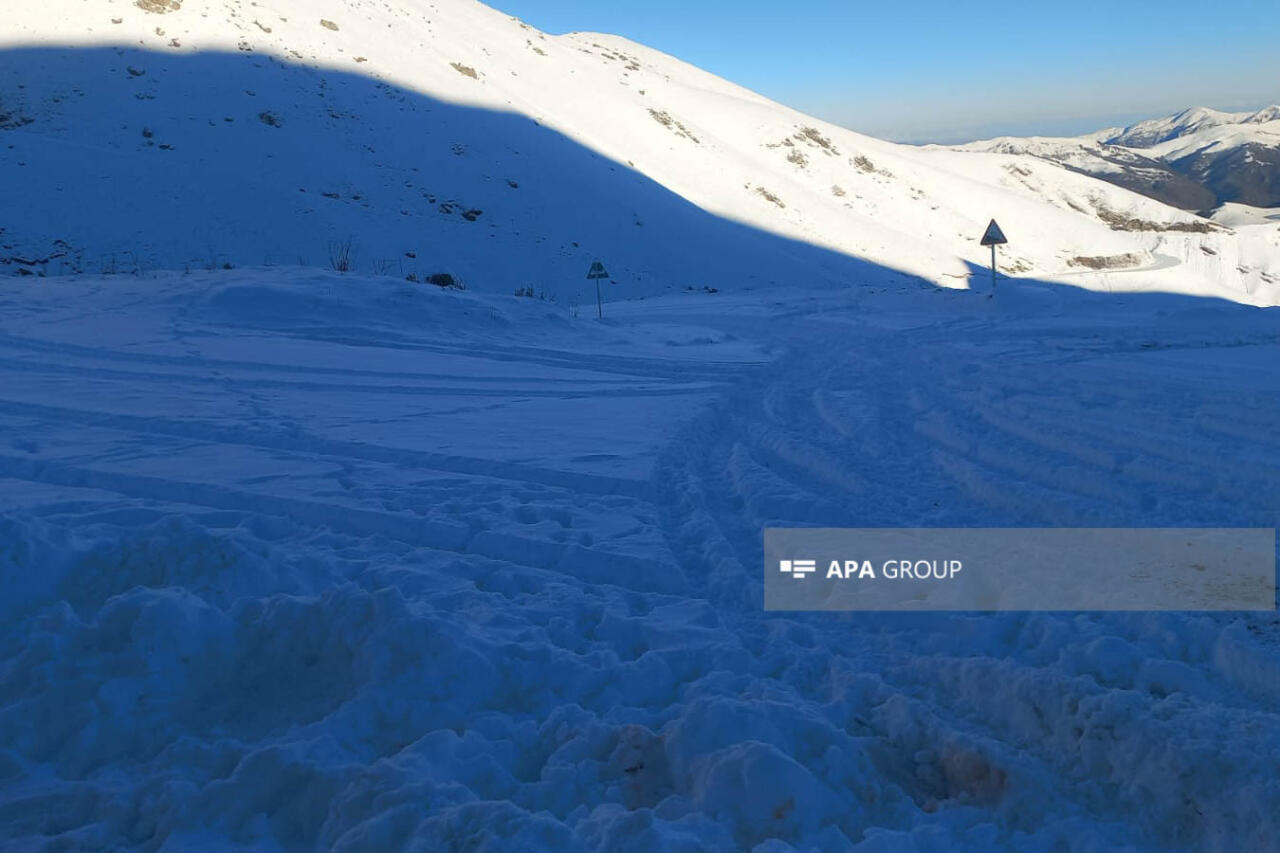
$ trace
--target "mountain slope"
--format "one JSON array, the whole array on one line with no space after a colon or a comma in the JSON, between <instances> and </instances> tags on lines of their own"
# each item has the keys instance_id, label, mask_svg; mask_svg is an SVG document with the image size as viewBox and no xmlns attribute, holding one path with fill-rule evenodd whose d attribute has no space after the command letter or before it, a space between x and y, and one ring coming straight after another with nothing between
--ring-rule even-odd
<instances>
[{"instance_id":1,"label":"mountain slope","mask_svg":"<svg viewBox=\"0 0 1280 853\"><path fill-rule=\"evenodd\" d=\"M1222 200L1259 207L1280 207L1280 118L1275 117L1280 108L1274 107L1255 114L1238 123L1206 128L1173 138L1147 149L1153 155L1170 164L1172 168L1210 189Z\"/></svg>"},{"instance_id":2,"label":"mountain slope","mask_svg":"<svg viewBox=\"0 0 1280 853\"><path fill-rule=\"evenodd\" d=\"M1144 152L1100 142L1091 137L1073 138L1033 137L1026 138L1002 137L992 140L959 146L963 150L1031 156L1060 165L1077 173L1093 176L1175 207L1186 210L1208 210L1216 205L1216 195L1200 183L1178 172L1169 164Z\"/></svg>"},{"instance_id":3,"label":"mountain slope","mask_svg":"<svg viewBox=\"0 0 1280 853\"><path fill-rule=\"evenodd\" d=\"M1072 138L1001 138L958 146L962 150L1028 154L1107 181L1186 210L1207 211L1229 202L1263 207L1280 206L1280 106L1272 106L1253 113L1228 113L1197 107L1166 118L1147 120L1124 129L1114 129Z\"/></svg>"},{"instance_id":4,"label":"mountain slope","mask_svg":"<svg viewBox=\"0 0 1280 853\"><path fill-rule=\"evenodd\" d=\"M1103 140L1108 144L1139 148L1146 148L1193 133L1225 125L1236 124L1250 117L1250 113L1233 113L1214 110L1204 107L1193 107L1171 116L1142 121L1128 127Z\"/></svg>"},{"instance_id":5,"label":"mountain slope","mask_svg":"<svg viewBox=\"0 0 1280 853\"><path fill-rule=\"evenodd\" d=\"M876 281L904 274L956 287L988 259L976 240L989 218L1000 218L1012 240L1004 259L1005 272L1101 287L1159 288L1270 303L1280 270L1222 229L1124 190L1023 157L983 156L894 145L824 124L655 51L613 37L579 33L554 38L470 0L335 3L322 14L299 2L128 3L124 0L57 0L8 10L0 75L9 93L2 136L13 155L0 163L0 177L22 191L4 201L0 255L11 269L95 272L274 263L327 265L352 236L360 269L417 277L445 270L477 286L503 291L532 285L572 300L580 297L586 267L597 255L607 262L621 295L787 281ZM1246 264L1193 267L1203 245L1217 255L1258 255ZM1120 281L1079 274L1091 264L1145 271Z\"/></svg>"}]
</instances>

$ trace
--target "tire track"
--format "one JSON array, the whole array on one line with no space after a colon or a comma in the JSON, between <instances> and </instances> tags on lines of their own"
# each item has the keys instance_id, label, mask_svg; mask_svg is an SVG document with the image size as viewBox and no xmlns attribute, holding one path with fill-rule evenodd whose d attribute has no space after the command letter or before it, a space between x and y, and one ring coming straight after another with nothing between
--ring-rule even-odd
<instances>
[{"instance_id":1,"label":"tire track","mask_svg":"<svg viewBox=\"0 0 1280 853\"><path fill-rule=\"evenodd\" d=\"M408 513L379 512L354 506L266 494L206 483L107 471L80 466L0 455L0 477L66 487L94 489L152 501L285 518L314 527L323 527L358 537L382 536L408 545L468 555L479 555L574 577L580 582L615 582L622 573L636 582L627 588L648 592L682 593L686 586L678 568L666 561L589 548L573 543L561 543L528 538L497 531L474 531L466 524L422 518Z\"/></svg>"},{"instance_id":2,"label":"tire track","mask_svg":"<svg viewBox=\"0 0 1280 853\"><path fill-rule=\"evenodd\" d=\"M327 456L523 482L578 491L596 495L621 495L647 501L652 493L649 482L552 469L518 463L416 450L393 448L356 442L305 436L293 431L285 433L240 426L220 426L203 422L101 412L0 399L0 414L149 435L158 435L215 444L244 446L296 454Z\"/></svg>"}]
</instances>

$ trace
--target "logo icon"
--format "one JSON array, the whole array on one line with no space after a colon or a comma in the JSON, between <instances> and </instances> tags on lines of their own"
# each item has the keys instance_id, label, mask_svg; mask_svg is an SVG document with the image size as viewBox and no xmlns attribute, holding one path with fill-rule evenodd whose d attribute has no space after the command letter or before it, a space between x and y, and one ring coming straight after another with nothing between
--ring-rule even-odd
<instances>
[{"instance_id":1,"label":"logo icon","mask_svg":"<svg viewBox=\"0 0 1280 853\"><path fill-rule=\"evenodd\" d=\"M816 572L816 564L814 560L782 560L780 563L780 571L785 574L789 574L796 579L803 579L809 574Z\"/></svg>"}]
</instances>

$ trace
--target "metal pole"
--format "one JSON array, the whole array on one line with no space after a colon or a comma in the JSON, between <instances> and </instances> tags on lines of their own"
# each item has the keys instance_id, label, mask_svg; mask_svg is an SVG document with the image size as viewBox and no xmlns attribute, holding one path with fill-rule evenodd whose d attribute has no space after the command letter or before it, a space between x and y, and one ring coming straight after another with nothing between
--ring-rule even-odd
<instances>
[{"instance_id":1,"label":"metal pole","mask_svg":"<svg viewBox=\"0 0 1280 853\"><path fill-rule=\"evenodd\" d=\"M994 293L996 288L997 267L996 266L996 246L993 242L991 246L991 265L992 287L992 293Z\"/></svg>"},{"instance_id":2,"label":"metal pole","mask_svg":"<svg viewBox=\"0 0 1280 853\"><path fill-rule=\"evenodd\" d=\"M598 310L598 318L601 319L603 318L600 282L597 277L596 281Z\"/></svg>"}]
</instances>

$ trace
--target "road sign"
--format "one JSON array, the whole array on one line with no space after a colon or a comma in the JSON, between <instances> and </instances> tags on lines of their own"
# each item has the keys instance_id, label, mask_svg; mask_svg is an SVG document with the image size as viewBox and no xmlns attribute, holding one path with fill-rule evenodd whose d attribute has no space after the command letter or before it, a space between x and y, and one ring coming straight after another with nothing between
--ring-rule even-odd
<instances>
[{"instance_id":1,"label":"road sign","mask_svg":"<svg viewBox=\"0 0 1280 853\"><path fill-rule=\"evenodd\" d=\"M981 246L990 246L1007 244L1008 241L997 222L992 219L985 232L981 240Z\"/></svg>"},{"instance_id":2,"label":"road sign","mask_svg":"<svg viewBox=\"0 0 1280 853\"><path fill-rule=\"evenodd\" d=\"M605 269L601 261L595 260L592 264L587 275L587 280L595 280L597 291L598 318L603 318L602 299L600 288L600 280L609 278L609 274Z\"/></svg>"},{"instance_id":3,"label":"road sign","mask_svg":"<svg viewBox=\"0 0 1280 853\"><path fill-rule=\"evenodd\" d=\"M996 285L997 271L996 246L1009 243L996 221L992 218L981 240L981 245L991 247L991 267L992 289L989 297L994 295Z\"/></svg>"}]
</instances>

